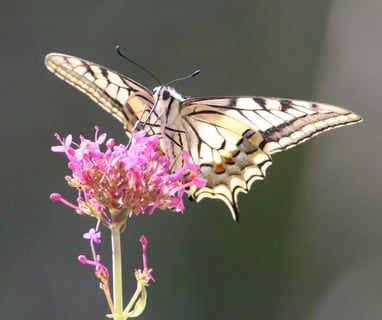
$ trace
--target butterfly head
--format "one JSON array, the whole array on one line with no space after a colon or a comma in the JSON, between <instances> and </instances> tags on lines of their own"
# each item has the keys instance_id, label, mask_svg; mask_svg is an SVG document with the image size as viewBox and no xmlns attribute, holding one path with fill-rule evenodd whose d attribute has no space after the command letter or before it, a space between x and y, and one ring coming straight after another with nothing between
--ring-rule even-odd
<instances>
[{"instance_id":1,"label":"butterfly head","mask_svg":"<svg viewBox=\"0 0 382 320\"><path fill-rule=\"evenodd\" d=\"M186 98L179 94L173 87L165 86L159 86L153 89L154 100L157 102L160 101L171 103L171 101L175 99L179 101L182 101Z\"/></svg>"}]
</instances>

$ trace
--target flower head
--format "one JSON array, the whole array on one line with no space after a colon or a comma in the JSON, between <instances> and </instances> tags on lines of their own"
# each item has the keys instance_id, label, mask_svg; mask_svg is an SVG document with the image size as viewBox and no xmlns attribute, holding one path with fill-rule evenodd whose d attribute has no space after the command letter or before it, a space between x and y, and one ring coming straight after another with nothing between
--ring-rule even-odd
<instances>
[{"instance_id":1,"label":"flower head","mask_svg":"<svg viewBox=\"0 0 382 320\"><path fill-rule=\"evenodd\" d=\"M126 218L134 213L138 214L143 213L147 210L151 215L155 208L170 209L180 212L184 210L182 196L186 189L194 185L201 187L205 185L205 180L199 177L198 165L190 163L188 153L183 154L185 165L174 173L170 173L171 162L161 153L159 146L160 135L146 136L144 130L133 134L129 145L116 145L113 139L108 139L103 147L107 134L98 134L99 130L97 126L94 142L81 136L79 144L73 143L71 134L63 139L56 133L56 137L61 145L52 147L52 151L65 153L69 161L68 167L72 171L72 175L66 177L68 184L78 190L77 205L72 204L56 193L51 195L52 200L58 200L76 209L77 213L95 217L108 226L116 224L125 223Z\"/></svg>"}]
</instances>

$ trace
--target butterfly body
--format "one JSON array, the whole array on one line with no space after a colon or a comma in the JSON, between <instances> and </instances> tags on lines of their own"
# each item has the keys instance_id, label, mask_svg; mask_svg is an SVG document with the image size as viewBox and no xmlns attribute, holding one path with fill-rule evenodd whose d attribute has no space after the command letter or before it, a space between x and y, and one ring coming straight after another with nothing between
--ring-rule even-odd
<instances>
[{"instance_id":1,"label":"butterfly body","mask_svg":"<svg viewBox=\"0 0 382 320\"><path fill-rule=\"evenodd\" d=\"M158 119L161 137L162 137L162 148L165 152L167 157L172 164L172 168L175 170L179 168L184 164L180 150L184 149L189 151L189 146L183 125L183 120L180 116L182 103L184 102L185 98L178 93L174 88L164 86L160 86L153 89L154 100L153 111L156 115ZM193 159L193 161L197 163L197 160Z\"/></svg>"},{"instance_id":2,"label":"butterfly body","mask_svg":"<svg viewBox=\"0 0 382 320\"><path fill-rule=\"evenodd\" d=\"M151 91L130 78L97 64L76 57L55 53L46 56L45 62L48 69L87 95L123 123L128 136L134 130L144 129L150 134L160 134L163 150L171 162L174 170L183 165L182 150L187 150L193 162L199 164L202 176L208 181L204 188L190 190L190 197L198 201L205 197L221 199L226 203L234 220L238 220L237 197L240 192L247 192L254 181L264 178L267 167L272 163L271 154L288 149L324 131L362 121L362 118L349 110L326 104L297 100L251 96L243 97L228 96L220 97L187 98L178 93L173 87L160 86Z\"/></svg>"}]
</instances>

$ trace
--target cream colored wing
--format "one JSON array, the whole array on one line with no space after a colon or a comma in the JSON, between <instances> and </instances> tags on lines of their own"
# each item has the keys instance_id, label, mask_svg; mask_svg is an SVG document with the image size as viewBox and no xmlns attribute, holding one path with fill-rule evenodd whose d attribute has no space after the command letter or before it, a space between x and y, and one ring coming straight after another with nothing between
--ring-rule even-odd
<instances>
[{"instance_id":1,"label":"cream colored wing","mask_svg":"<svg viewBox=\"0 0 382 320\"><path fill-rule=\"evenodd\" d=\"M46 67L52 72L65 81L86 94L103 108L123 123L128 134L130 134L137 121L154 123L158 120L154 113L149 114L154 102L152 91L133 80L123 75L95 63L72 56L58 53L51 53L46 56L45 61ZM150 128L155 131L155 126ZM150 119L146 118L150 115Z\"/></svg>"},{"instance_id":2,"label":"cream colored wing","mask_svg":"<svg viewBox=\"0 0 382 320\"><path fill-rule=\"evenodd\" d=\"M290 148L324 131L362 121L361 117L348 110L326 104L286 99L255 97L225 97L223 98L198 98L185 100L182 105L182 119L189 150L194 161L200 164L203 177L207 179L207 184L205 188L191 190L191 197L198 201L206 197L221 199L226 203L230 210L234 220L238 219L237 199L239 192L247 192L254 181L264 178L267 167L272 163L271 154Z\"/></svg>"}]
</instances>

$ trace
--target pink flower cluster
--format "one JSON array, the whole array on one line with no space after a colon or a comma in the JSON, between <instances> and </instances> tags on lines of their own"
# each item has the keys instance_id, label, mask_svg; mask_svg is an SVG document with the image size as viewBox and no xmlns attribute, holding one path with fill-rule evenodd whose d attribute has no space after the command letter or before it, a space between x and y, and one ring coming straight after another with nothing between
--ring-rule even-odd
<instances>
[{"instance_id":1,"label":"pink flower cluster","mask_svg":"<svg viewBox=\"0 0 382 320\"><path fill-rule=\"evenodd\" d=\"M171 162L161 153L159 146L160 135L146 136L144 130L133 134L130 143L126 145L115 145L113 138L106 141L106 150L102 152L101 148L106 139L106 134L98 134L99 130L97 126L94 142L81 136L79 144L73 143L71 134L62 139L57 133L56 137L62 145L51 147L52 151L65 153L69 161L68 167L72 171L72 175L66 177L68 184L78 189L79 194L77 199L78 205L74 205L66 200L59 194L51 194L51 200L60 201L73 208L80 214L92 216L100 220L107 225L123 223L129 215L143 213L147 210L151 215L155 208L171 209L181 213L184 209L182 197L186 189L195 184L198 188L205 186L206 180L199 177L199 166L191 163L187 152L183 152L184 166L174 173L170 173Z\"/></svg>"}]
</instances>

